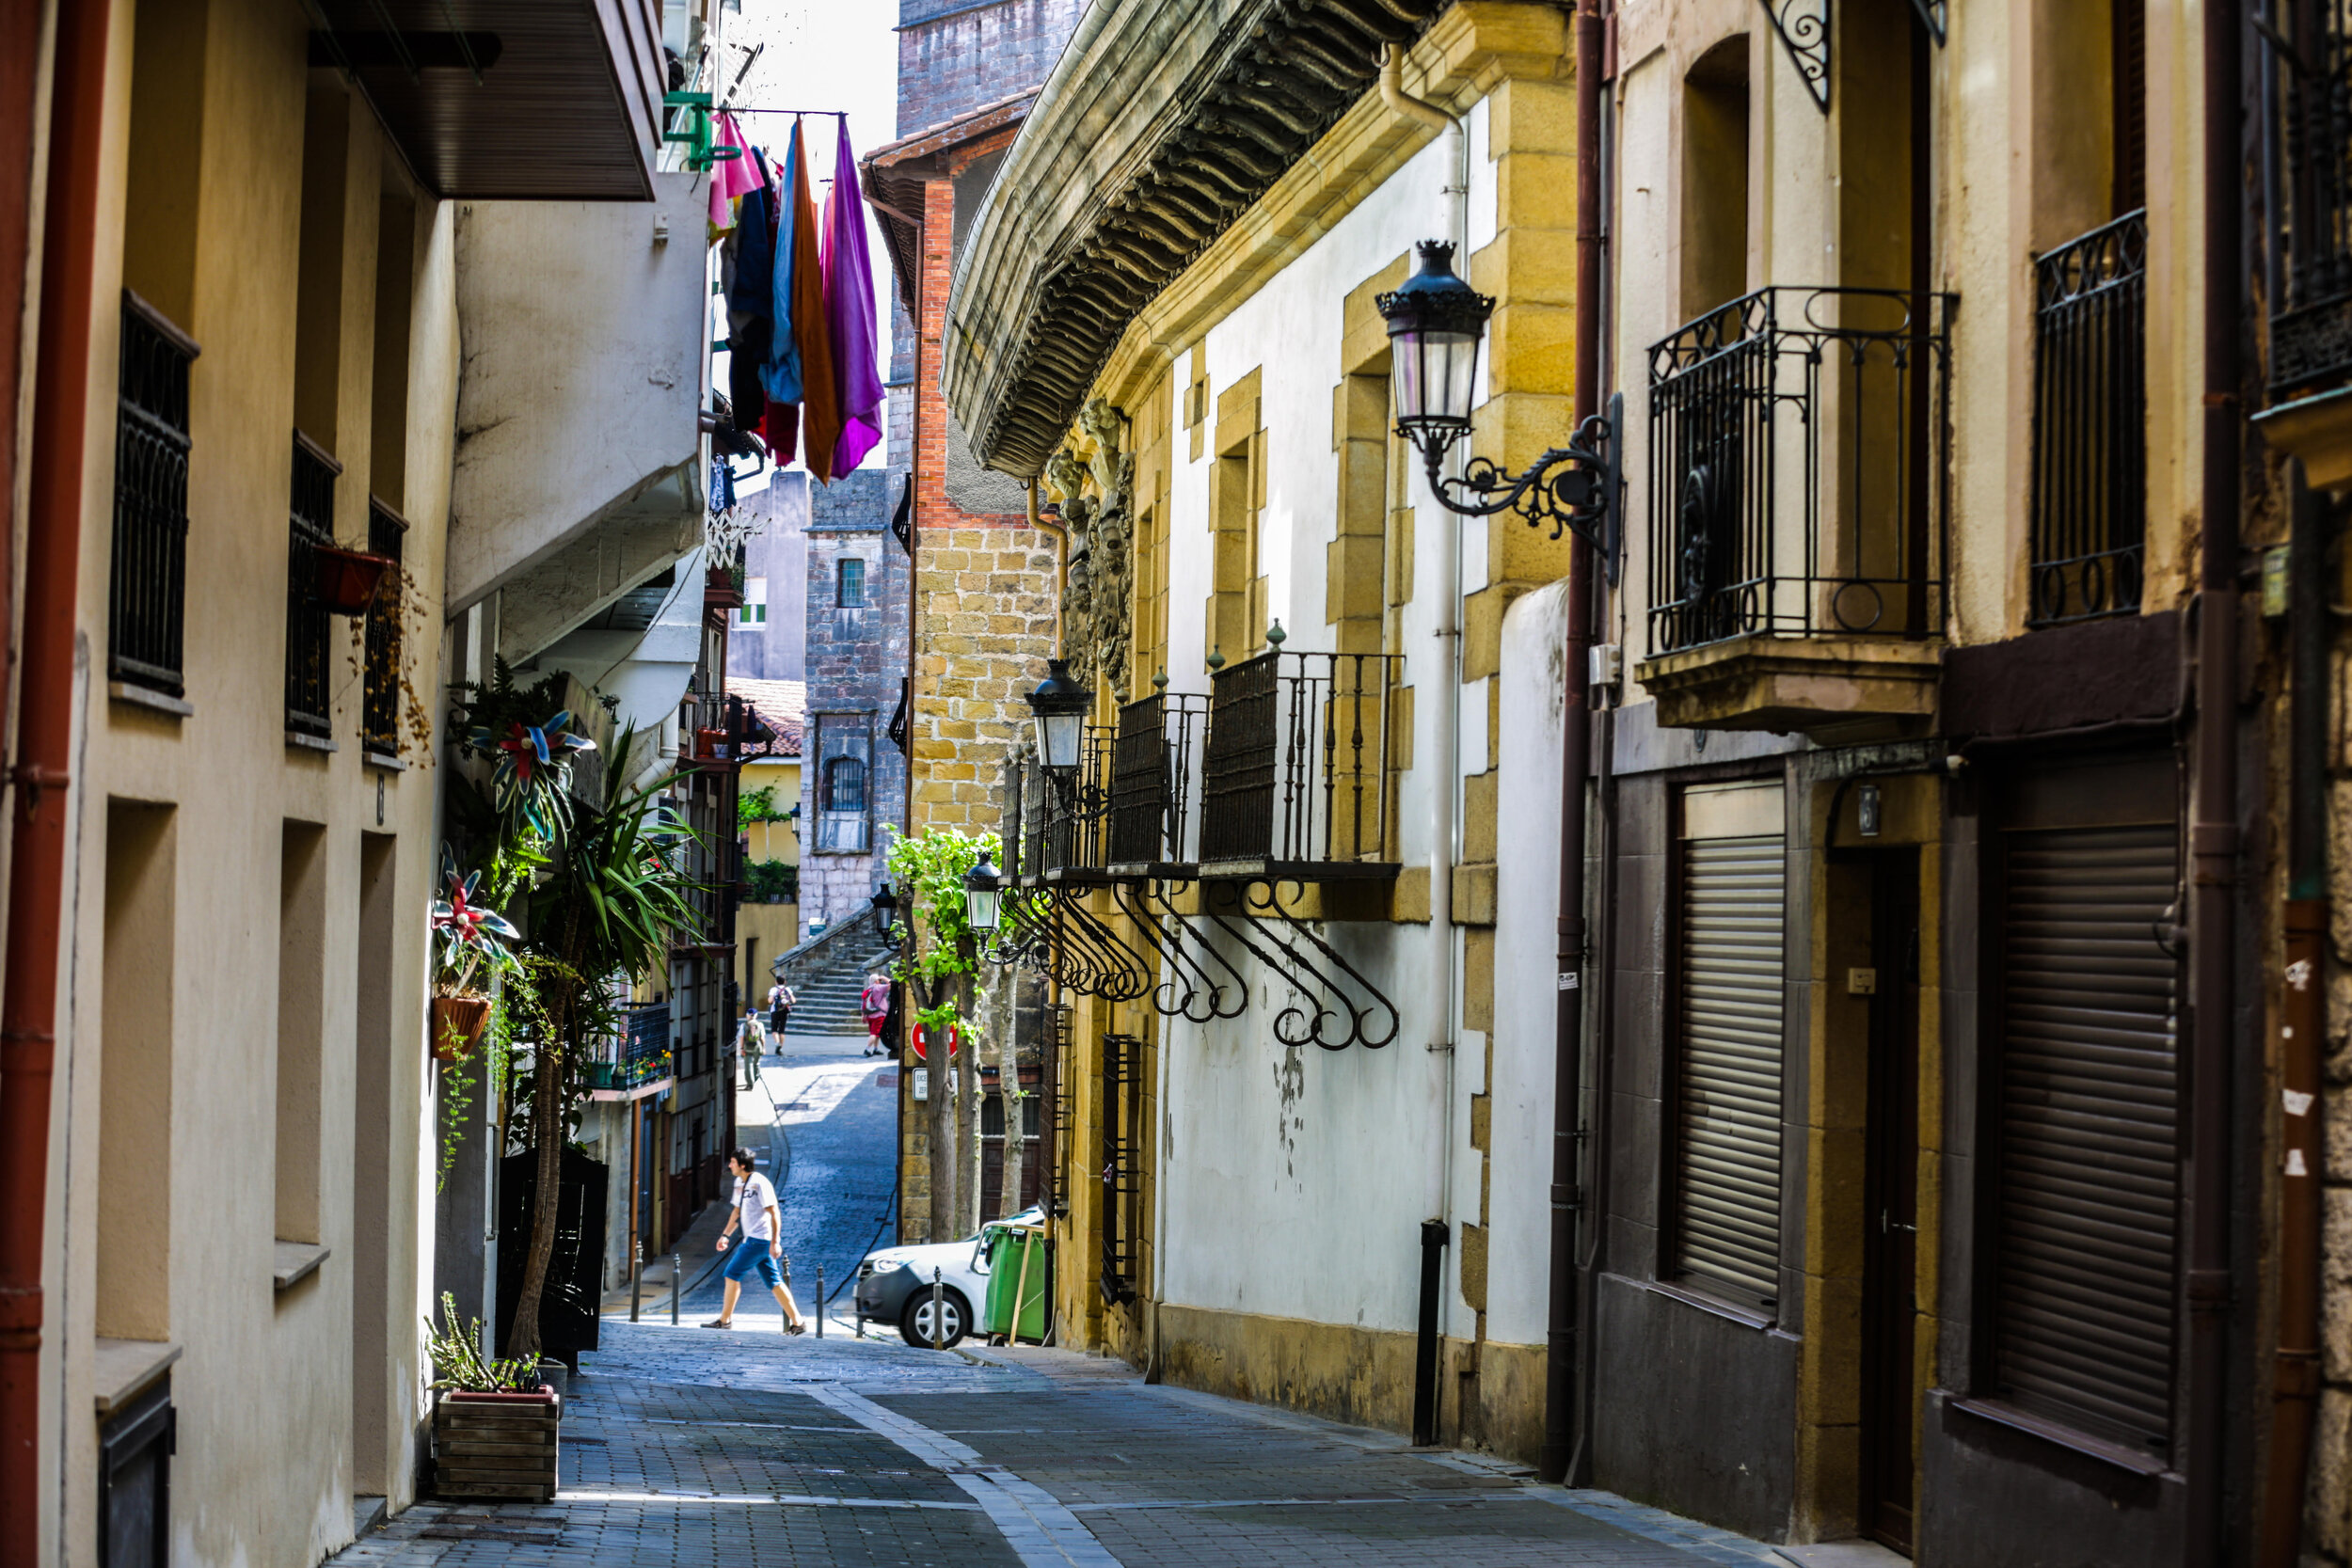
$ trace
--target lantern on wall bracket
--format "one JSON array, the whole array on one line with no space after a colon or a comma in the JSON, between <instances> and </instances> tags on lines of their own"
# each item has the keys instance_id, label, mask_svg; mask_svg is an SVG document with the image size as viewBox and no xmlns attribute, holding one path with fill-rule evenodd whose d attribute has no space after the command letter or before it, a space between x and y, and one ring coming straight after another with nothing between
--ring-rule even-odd
<instances>
[{"instance_id":1,"label":"lantern on wall bracket","mask_svg":"<svg viewBox=\"0 0 2352 1568\"><path fill-rule=\"evenodd\" d=\"M1442 473L1449 452L1470 435L1478 352L1495 300L1474 291L1453 271L1454 245L1439 240L1419 244L1419 269L1399 290L1377 296L1391 345L1391 395L1396 432L1421 451L1433 496L1452 512L1474 517L1516 511L1531 527L1549 526L1553 540L1568 531L1597 551L1612 583L1619 575L1620 494L1618 432L1622 421L1622 396L1611 397L1608 415L1585 419L1565 446L1548 450L1521 473L1511 475L1488 458L1473 454L1464 460L1460 478Z\"/></svg>"},{"instance_id":2,"label":"lantern on wall bracket","mask_svg":"<svg viewBox=\"0 0 2352 1568\"><path fill-rule=\"evenodd\" d=\"M1001 876L993 862L985 854L966 874L963 882L968 923L974 931L984 938L997 930L1000 923L1001 891Z\"/></svg>"},{"instance_id":3,"label":"lantern on wall bracket","mask_svg":"<svg viewBox=\"0 0 2352 1568\"><path fill-rule=\"evenodd\" d=\"M1037 752L1042 763L1057 776L1067 778L1078 769L1085 721L1091 703L1090 693L1069 675L1065 660L1053 657L1046 679L1026 697L1032 710Z\"/></svg>"},{"instance_id":4,"label":"lantern on wall bracket","mask_svg":"<svg viewBox=\"0 0 2352 1568\"><path fill-rule=\"evenodd\" d=\"M886 877L878 883L872 895L872 905L877 916L877 923L884 944L895 949L898 944L896 918L899 901L895 886Z\"/></svg>"}]
</instances>

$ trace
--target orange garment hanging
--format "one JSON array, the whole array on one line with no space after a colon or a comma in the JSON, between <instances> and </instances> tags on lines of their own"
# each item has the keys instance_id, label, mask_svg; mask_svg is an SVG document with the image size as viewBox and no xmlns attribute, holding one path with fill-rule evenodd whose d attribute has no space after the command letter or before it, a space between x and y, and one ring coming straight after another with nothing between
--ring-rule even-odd
<instances>
[{"instance_id":1,"label":"orange garment hanging","mask_svg":"<svg viewBox=\"0 0 2352 1568\"><path fill-rule=\"evenodd\" d=\"M801 440L803 462L818 483L831 483L843 419L835 372L820 258L819 234L800 126L796 119L793 133L795 179L790 199L794 202L791 319L802 359L803 408Z\"/></svg>"}]
</instances>

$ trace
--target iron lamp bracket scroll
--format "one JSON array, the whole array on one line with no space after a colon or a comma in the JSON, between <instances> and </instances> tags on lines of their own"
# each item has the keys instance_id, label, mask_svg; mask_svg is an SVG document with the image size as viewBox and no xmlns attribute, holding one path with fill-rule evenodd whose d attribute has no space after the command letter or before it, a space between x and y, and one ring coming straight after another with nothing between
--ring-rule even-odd
<instances>
[{"instance_id":1,"label":"iron lamp bracket scroll","mask_svg":"<svg viewBox=\"0 0 2352 1568\"><path fill-rule=\"evenodd\" d=\"M1447 478L1441 470L1454 441L1429 438L1433 433L1399 427L1399 434L1421 444L1430 488L1441 504L1462 515L1488 516L1513 511L1531 527L1549 527L1553 541L1568 531L1588 544L1601 559L1609 581L1613 585L1619 578L1622 533L1621 432L1623 423L1623 395L1612 394L1606 415L1588 416L1565 446L1549 449L1518 475L1510 474L1488 457L1473 455L1466 459L1459 478Z\"/></svg>"}]
</instances>

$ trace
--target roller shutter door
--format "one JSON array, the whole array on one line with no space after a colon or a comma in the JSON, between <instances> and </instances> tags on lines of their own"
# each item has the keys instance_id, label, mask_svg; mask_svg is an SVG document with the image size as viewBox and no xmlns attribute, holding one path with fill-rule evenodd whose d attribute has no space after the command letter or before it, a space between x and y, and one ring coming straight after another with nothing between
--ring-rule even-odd
<instances>
[{"instance_id":1,"label":"roller shutter door","mask_svg":"<svg viewBox=\"0 0 2352 1568\"><path fill-rule=\"evenodd\" d=\"M2176 961L2160 947L2155 928L2176 894L2176 829L2168 824L2011 832L2005 834L2001 994L2002 1054L1998 1109L1999 1188L1994 1375L2002 1398L2090 1433L2160 1453L2170 1446L2175 1334L2178 1135L2174 1014Z\"/></svg>"},{"instance_id":2,"label":"roller shutter door","mask_svg":"<svg viewBox=\"0 0 2352 1568\"><path fill-rule=\"evenodd\" d=\"M1785 847L1782 834L1766 835L1688 839L1681 846L1679 1029L1677 1096L1675 1265L1679 1276L1768 1305L1777 1304L1781 1209Z\"/></svg>"}]
</instances>

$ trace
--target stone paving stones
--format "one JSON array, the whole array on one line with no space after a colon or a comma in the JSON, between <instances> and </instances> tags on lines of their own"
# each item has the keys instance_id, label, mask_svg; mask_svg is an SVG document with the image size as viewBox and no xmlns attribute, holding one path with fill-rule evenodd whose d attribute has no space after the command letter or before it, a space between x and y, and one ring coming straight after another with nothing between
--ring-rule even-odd
<instances>
[{"instance_id":1,"label":"stone paving stones","mask_svg":"<svg viewBox=\"0 0 2352 1568\"><path fill-rule=\"evenodd\" d=\"M1118 1364L1040 1349L940 1355L898 1344L608 1323L601 1352L588 1354L565 1401L560 1494L549 1505L421 1502L330 1560L353 1568L569 1568L573 1565L801 1565L1114 1568L1255 1568L1263 1563L1518 1568L1523 1564L1678 1568L1785 1562L1758 1544L1603 1494L1534 1486L1518 1467L1480 1456L1413 1450L1395 1436L1144 1384Z\"/></svg>"}]
</instances>

